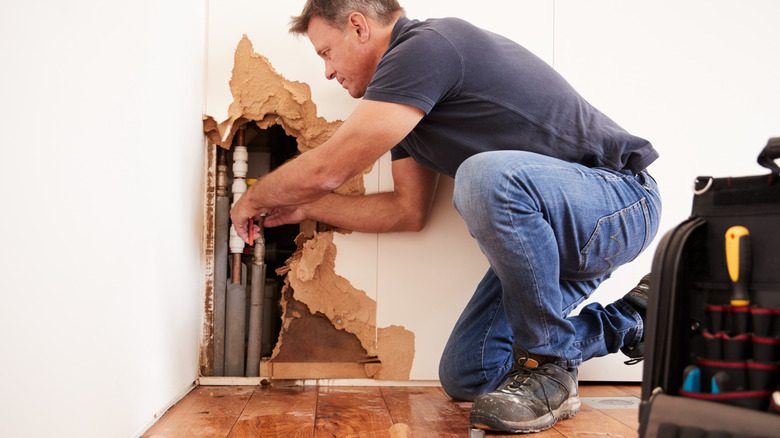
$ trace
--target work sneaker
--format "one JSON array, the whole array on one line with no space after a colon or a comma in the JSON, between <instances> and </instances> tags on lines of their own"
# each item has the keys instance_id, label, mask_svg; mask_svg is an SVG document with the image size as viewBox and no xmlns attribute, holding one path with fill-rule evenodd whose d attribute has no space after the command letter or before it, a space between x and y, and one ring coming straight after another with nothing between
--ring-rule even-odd
<instances>
[{"instance_id":1,"label":"work sneaker","mask_svg":"<svg viewBox=\"0 0 780 438\"><path fill-rule=\"evenodd\" d=\"M639 313L643 321L645 320L648 298L650 274L646 274L634 288L625 295L622 299ZM625 346L621 348L621 351L630 359L624 363L631 365L641 362L644 358L644 338L640 342L632 346Z\"/></svg>"},{"instance_id":2,"label":"work sneaker","mask_svg":"<svg viewBox=\"0 0 780 438\"><path fill-rule=\"evenodd\" d=\"M559 420L569 418L578 412L580 405L577 386L577 368L568 370L556 365L550 360L531 355L515 346L515 360L512 370L507 374L508 380L492 392L478 396L473 403L470 415L470 422L472 426L491 430L516 433L538 432L550 428Z\"/></svg>"}]
</instances>

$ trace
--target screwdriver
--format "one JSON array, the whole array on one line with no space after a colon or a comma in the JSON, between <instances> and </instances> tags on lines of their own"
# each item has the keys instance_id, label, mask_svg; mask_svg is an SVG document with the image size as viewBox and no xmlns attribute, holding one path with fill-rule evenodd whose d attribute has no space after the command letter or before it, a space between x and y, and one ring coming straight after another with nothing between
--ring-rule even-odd
<instances>
[{"instance_id":1,"label":"screwdriver","mask_svg":"<svg viewBox=\"0 0 780 438\"><path fill-rule=\"evenodd\" d=\"M730 300L730 304L734 307L745 307L750 304L749 289L749 276L752 269L752 254L750 236L748 229L743 226L732 226L727 231L725 237L727 265L730 278L732 282L732 291Z\"/></svg>"}]
</instances>

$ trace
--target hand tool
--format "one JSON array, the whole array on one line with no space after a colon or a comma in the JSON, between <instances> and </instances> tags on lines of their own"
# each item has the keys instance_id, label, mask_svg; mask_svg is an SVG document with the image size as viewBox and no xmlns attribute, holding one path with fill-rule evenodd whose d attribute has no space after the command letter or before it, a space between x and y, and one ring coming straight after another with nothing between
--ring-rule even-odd
<instances>
[{"instance_id":1,"label":"hand tool","mask_svg":"<svg viewBox=\"0 0 780 438\"><path fill-rule=\"evenodd\" d=\"M724 371L717 371L711 379L711 394L717 394L730 391L730 379L728 374Z\"/></svg>"},{"instance_id":2,"label":"hand tool","mask_svg":"<svg viewBox=\"0 0 780 438\"><path fill-rule=\"evenodd\" d=\"M694 365L689 365L684 369L683 374L683 381L682 390L688 392L696 393L701 392L701 373L699 368Z\"/></svg>"},{"instance_id":3,"label":"hand tool","mask_svg":"<svg viewBox=\"0 0 780 438\"><path fill-rule=\"evenodd\" d=\"M780 414L780 390L776 391L775 391L771 394L770 401L769 412Z\"/></svg>"},{"instance_id":4,"label":"hand tool","mask_svg":"<svg viewBox=\"0 0 780 438\"><path fill-rule=\"evenodd\" d=\"M752 268L752 253L750 235L748 229L743 226L733 226L726 231L726 251L727 265L730 278L732 282L732 291L730 300L730 304L734 307L745 307L750 304L749 289L750 275Z\"/></svg>"}]
</instances>

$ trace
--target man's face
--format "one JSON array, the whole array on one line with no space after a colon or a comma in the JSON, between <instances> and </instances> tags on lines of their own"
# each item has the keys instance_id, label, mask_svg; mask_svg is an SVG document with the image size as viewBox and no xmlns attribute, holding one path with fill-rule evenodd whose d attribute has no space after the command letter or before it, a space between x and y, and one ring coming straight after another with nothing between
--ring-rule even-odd
<instances>
[{"instance_id":1,"label":"man's face","mask_svg":"<svg viewBox=\"0 0 780 438\"><path fill-rule=\"evenodd\" d=\"M356 29L349 21L344 31L335 28L320 17L316 16L310 19L307 34L316 52L325 61L325 75L327 79L336 79L349 93L354 98L361 98L365 93L367 87L372 78L377 63L370 52L370 45L365 43L365 31Z\"/></svg>"}]
</instances>

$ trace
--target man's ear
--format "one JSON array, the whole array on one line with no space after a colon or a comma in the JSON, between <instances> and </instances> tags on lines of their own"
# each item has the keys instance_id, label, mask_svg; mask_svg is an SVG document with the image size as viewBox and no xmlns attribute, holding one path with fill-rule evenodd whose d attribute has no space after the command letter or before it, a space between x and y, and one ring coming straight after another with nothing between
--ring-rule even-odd
<instances>
[{"instance_id":1,"label":"man's ear","mask_svg":"<svg viewBox=\"0 0 780 438\"><path fill-rule=\"evenodd\" d=\"M360 38L361 42L367 42L370 33L368 21L364 15L358 12L353 12L348 16L347 31L356 35Z\"/></svg>"}]
</instances>

